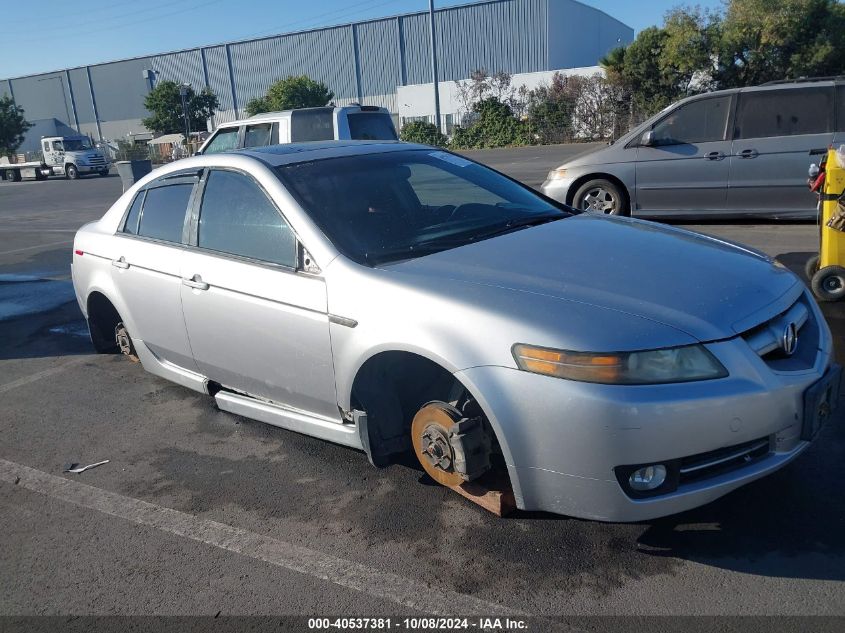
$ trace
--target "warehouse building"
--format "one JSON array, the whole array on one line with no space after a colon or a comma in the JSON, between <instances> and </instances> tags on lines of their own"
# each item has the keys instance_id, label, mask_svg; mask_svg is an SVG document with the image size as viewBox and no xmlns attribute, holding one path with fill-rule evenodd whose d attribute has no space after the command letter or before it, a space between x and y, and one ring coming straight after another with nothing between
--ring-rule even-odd
<instances>
[{"instance_id":1,"label":"warehouse building","mask_svg":"<svg viewBox=\"0 0 845 633\"><path fill-rule=\"evenodd\" d=\"M263 95L271 83L289 75L305 74L330 86L338 106L354 102L385 107L398 116L401 105L397 97L400 88L432 82L429 17L426 11L304 31L109 62L29 76L0 79L0 93L10 95L36 126L28 135L27 144L37 143L39 129L71 129L97 140L123 138L145 132L140 120L148 115L142 101L157 81L168 80L190 84L196 89L209 86L219 98L220 110L209 124L214 125L244 116L244 106L251 98ZM632 41L634 30L601 11L572 0L491 0L436 10L434 18L439 81L444 82L465 79L476 69L522 74L594 66L609 49ZM427 107L419 102L411 108L416 116ZM424 100L424 92L408 90L407 95L420 94Z\"/></svg>"}]
</instances>

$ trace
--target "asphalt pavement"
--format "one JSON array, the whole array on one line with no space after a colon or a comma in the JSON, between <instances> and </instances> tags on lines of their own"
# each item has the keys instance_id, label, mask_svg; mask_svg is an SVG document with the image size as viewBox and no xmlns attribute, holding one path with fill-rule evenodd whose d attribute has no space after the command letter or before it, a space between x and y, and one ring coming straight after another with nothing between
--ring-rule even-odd
<instances>
[{"instance_id":1,"label":"asphalt pavement","mask_svg":"<svg viewBox=\"0 0 845 633\"><path fill-rule=\"evenodd\" d=\"M556 624L599 630L604 621L570 619L590 615L845 615L845 495L841 494L845 439L841 416L823 430L820 439L794 464L703 508L669 518L637 524L605 524L537 513L519 513L501 520L427 480L418 469L399 465L376 471L359 452L218 411L211 399L154 377L123 357L94 355L68 281L72 234L81 224L99 217L122 192L118 177L0 184L0 469L0 615L389 615L412 614L544 616L532 630L549 630ZM816 248L817 228L810 224L746 222L685 226L761 248L798 272ZM550 168L586 148L579 145L490 151L471 155L536 187ZM66 462L90 463L107 459L109 463L76 476L61 473ZM840 307L824 308L840 345L845 328Z\"/></svg>"}]
</instances>

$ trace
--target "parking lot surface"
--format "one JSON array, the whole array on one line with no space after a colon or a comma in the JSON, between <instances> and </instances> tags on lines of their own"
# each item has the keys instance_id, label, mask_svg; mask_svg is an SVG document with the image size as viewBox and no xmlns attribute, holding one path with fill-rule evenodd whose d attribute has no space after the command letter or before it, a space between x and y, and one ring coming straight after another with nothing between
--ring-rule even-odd
<instances>
[{"instance_id":1,"label":"parking lot surface","mask_svg":"<svg viewBox=\"0 0 845 633\"><path fill-rule=\"evenodd\" d=\"M113 177L0 184L0 521L0 614L291 614L376 615L430 613L458 615L503 613L541 615L757 614L832 615L845 613L845 501L841 480L845 443L841 408L816 443L789 467L700 509L666 519L636 524L604 524L549 515L520 513L501 520L426 479L420 470L402 464L376 471L361 453L218 411L212 399L156 378L123 357L94 355L70 286L71 239L79 225L99 217L121 192L120 179ZM749 244L772 255L797 272L816 249L817 227L810 224L745 222L684 227ZM495 150L471 155L536 187L551 167L585 147ZM825 306L842 362L845 315L840 306ZM109 463L78 475L62 474L65 463L86 464L108 459Z\"/></svg>"}]
</instances>

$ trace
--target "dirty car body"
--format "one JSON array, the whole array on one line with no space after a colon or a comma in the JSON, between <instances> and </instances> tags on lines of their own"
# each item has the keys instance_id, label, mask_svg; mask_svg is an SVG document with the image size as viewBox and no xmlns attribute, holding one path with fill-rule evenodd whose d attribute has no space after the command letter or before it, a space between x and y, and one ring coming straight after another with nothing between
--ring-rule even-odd
<instances>
[{"instance_id":1,"label":"dirty car body","mask_svg":"<svg viewBox=\"0 0 845 633\"><path fill-rule=\"evenodd\" d=\"M506 471L518 507L610 521L641 520L678 512L709 502L788 463L808 446L835 401L839 369L831 363L831 335L816 304L796 276L760 253L693 233L633 219L575 213L480 165L434 148L398 143L335 142L283 146L187 159L155 171L123 195L101 220L85 226L76 234L72 279L97 349L114 351L114 328L149 372L215 397L221 409L363 450L377 466L410 447L411 419L434 399L457 414L480 419L486 437L473 442L472 451L490 450L490 463ZM486 456L465 471L486 468Z\"/></svg>"}]
</instances>

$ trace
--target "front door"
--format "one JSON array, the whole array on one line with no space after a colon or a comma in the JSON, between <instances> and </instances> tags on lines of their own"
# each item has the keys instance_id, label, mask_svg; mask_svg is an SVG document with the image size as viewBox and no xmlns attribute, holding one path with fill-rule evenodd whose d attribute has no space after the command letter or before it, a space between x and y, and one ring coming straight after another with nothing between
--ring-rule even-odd
<instances>
[{"instance_id":1,"label":"front door","mask_svg":"<svg viewBox=\"0 0 845 633\"><path fill-rule=\"evenodd\" d=\"M207 173L192 249L185 253L181 294L184 316L193 354L201 373L224 386L298 409L340 421L336 395L328 322L326 287L323 279L297 271L297 240L283 216L259 185L249 175L236 171L213 169Z\"/></svg>"},{"instance_id":2,"label":"front door","mask_svg":"<svg viewBox=\"0 0 845 633\"><path fill-rule=\"evenodd\" d=\"M815 215L816 197L809 190L806 183L809 164L818 160L818 156L810 155L812 150L825 150L833 140L833 86L826 86L756 90L740 93L730 163L730 183L727 204L729 211L739 213L801 214Z\"/></svg>"},{"instance_id":3,"label":"front door","mask_svg":"<svg viewBox=\"0 0 845 633\"><path fill-rule=\"evenodd\" d=\"M133 341L141 342L160 358L190 370L196 371L182 316L180 268L182 264L184 227L192 193L197 180L195 176L171 176L153 182L137 195L119 232L112 267L112 279L129 311L125 317L132 320L126 324Z\"/></svg>"},{"instance_id":4,"label":"front door","mask_svg":"<svg viewBox=\"0 0 845 633\"><path fill-rule=\"evenodd\" d=\"M670 214L680 211L690 211L708 214L723 212L725 208L729 173L730 140L726 140L732 102L731 94L691 101L676 108L654 124L652 131L652 145L639 147L636 162L636 212L646 214Z\"/></svg>"}]
</instances>

